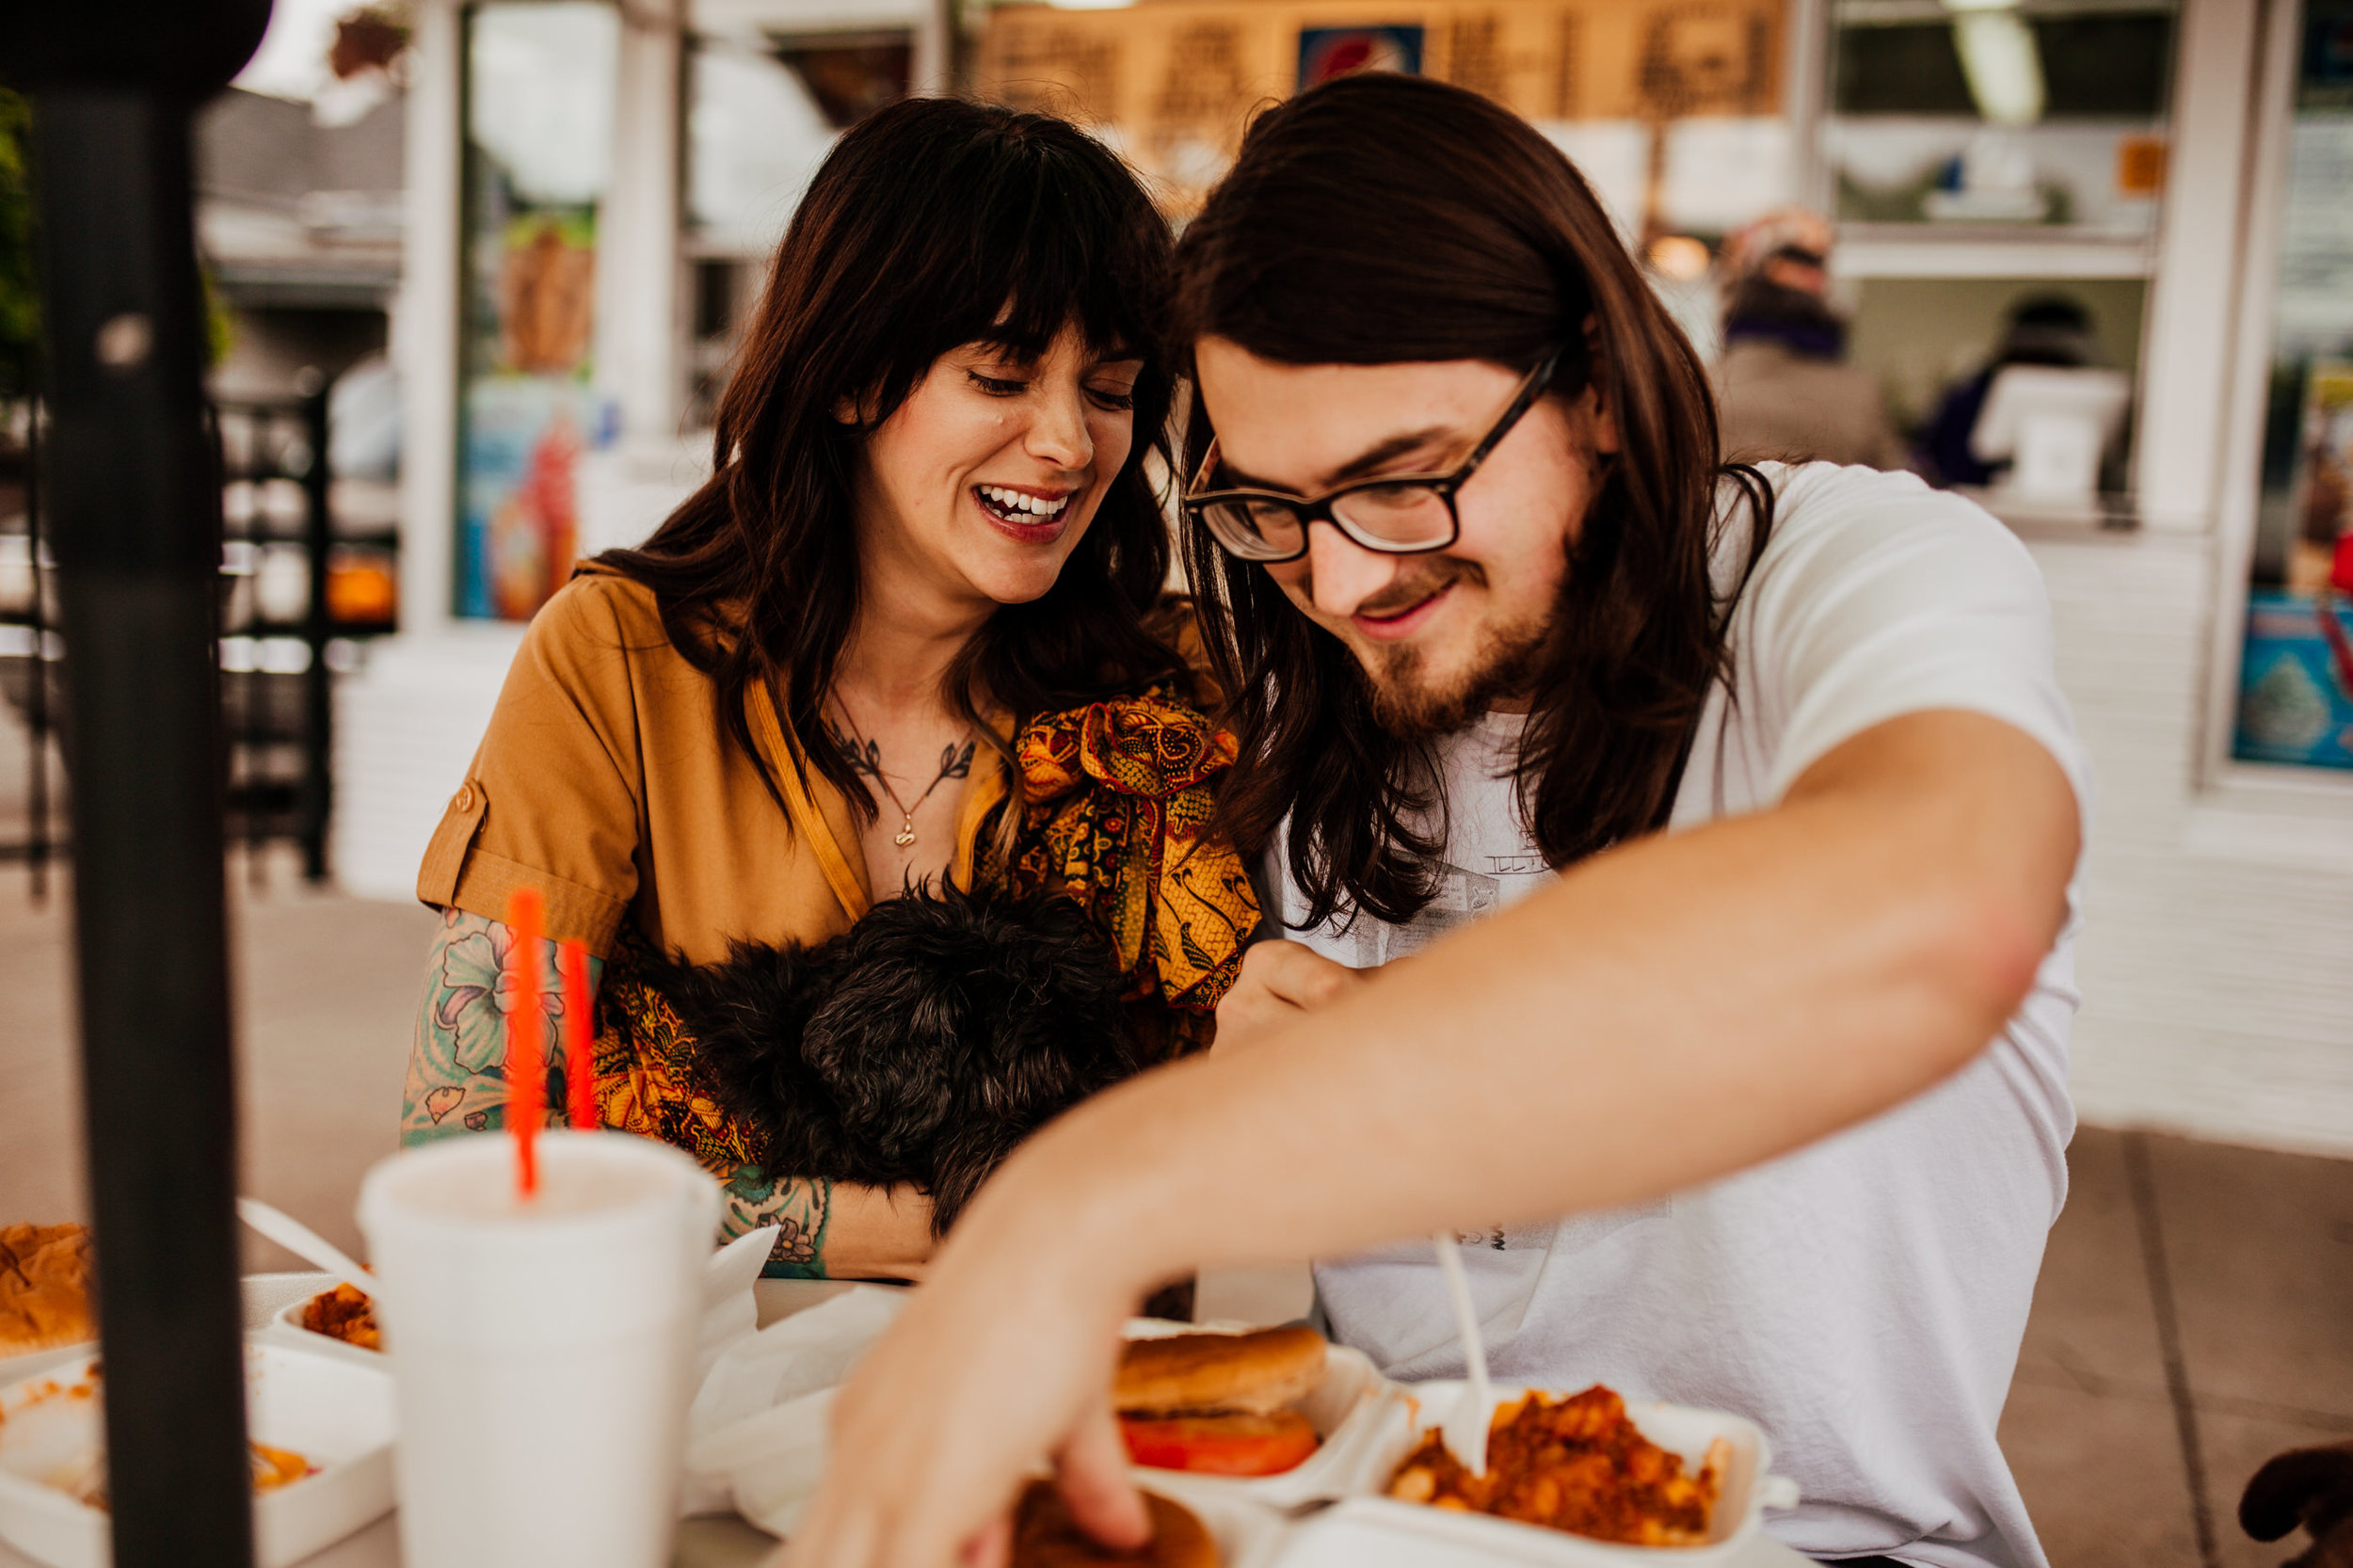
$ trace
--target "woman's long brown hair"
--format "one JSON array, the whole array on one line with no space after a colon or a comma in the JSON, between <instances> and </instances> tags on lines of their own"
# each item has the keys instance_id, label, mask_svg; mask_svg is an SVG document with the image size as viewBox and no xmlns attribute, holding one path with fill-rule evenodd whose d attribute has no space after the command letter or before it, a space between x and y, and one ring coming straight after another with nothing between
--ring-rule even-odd
<instances>
[{"instance_id":1,"label":"woman's long brown hair","mask_svg":"<svg viewBox=\"0 0 2353 1568\"><path fill-rule=\"evenodd\" d=\"M1169 537L1142 460L1163 438L1172 379L1162 334L1171 245L1166 226L1126 168L1102 145L1063 120L953 100L921 98L876 111L845 134L815 175L783 238L716 417L713 475L638 549L604 552L597 562L654 590L669 641L713 682L720 725L759 766L744 698L753 681L774 682L803 773L813 767L869 817L873 798L833 746L811 744L860 601L853 497L863 438L898 408L942 353L979 341L1035 360L1073 323L1093 349L1144 359L1134 391L1134 447L1051 590L1034 602L1000 607L949 670L945 696L1001 753L1009 743L981 720L975 690L1019 716L1068 707L1181 666L1178 656L1143 624L1168 574ZM843 407L863 411L854 426L835 417Z\"/></svg>"},{"instance_id":2,"label":"woman's long brown hair","mask_svg":"<svg viewBox=\"0 0 2353 1568\"><path fill-rule=\"evenodd\" d=\"M1558 869L1658 824L1708 687L1726 672L1726 602L1710 580L1724 478L1747 502L1752 567L1771 528L1773 493L1755 470L1719 464L1716 412L1701 362L1651 291L1582 177L1533 127L1476 94L1425 79L1369 73L1317 88L1262 114L1177 249L1177 323L1187 342L1220 336L1264 359L1302 364L1486 360L1522 372L1560 349L1551 393L1569 398L1598 382L1622 440L1572 545L1513 776L1522 815L1547 861ZM1352 654L1296 611L1263 568L1236 561L1190 522L1183 548L1209 648L1231 700L1242 753L1221 795L1221 826L1247 852L1265 848L1288 822L1288 871L1307 902L1302 930L1359 912L1403 922L1429 903L1447 830L1433 753L1384 731ZM1187 436L1193 472L1214 431L1196 395Z\"/></svg>"}]
</instances>

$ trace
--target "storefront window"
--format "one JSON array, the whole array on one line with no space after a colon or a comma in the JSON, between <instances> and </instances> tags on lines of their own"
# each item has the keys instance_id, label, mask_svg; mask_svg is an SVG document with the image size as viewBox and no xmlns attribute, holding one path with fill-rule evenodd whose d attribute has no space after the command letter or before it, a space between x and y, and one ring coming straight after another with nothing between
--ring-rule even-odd
<instances>
[{"instance_id":1,"label":"storefront window","mask_svg":"<svg viewBox=\"0 0 2353 1568\"><path fill-rule=\"evenodd\" d=\"M2165 166L2165 133L2177 6L2169 0L2012 0L2009 5L1934 0L1833 0L1830 108L1821 149L1835 181L1837 216L1853 222L2049 229L2115 237L2151 235Z\"/></svg>"},{"instance_id":2,"label":"storefront window","mask_svg":"<svg viewBox=\"0 0 2353 1568\"><path fill-rule=\"evenodd\" d=\"M613 7L589 0L480 4L467 11L465 265L455 610L461 616L527 620L564 580L573 562L578 536L576 469L582 451L612 440L616 413L590 388L599 208L610 180L619 22Z\"/></svg>"},{"instance_id":3,"label":"storefront window","mask_svg":"<svg viewBox=\"0 0 2353 1568\"><path fill-rule=\"evenodd\" d=\"M2233 751L2240 760L2353 770L2353 0L2305 0L2282 201L2284 215L2262 472Z\"/></svg>"}]
</instances>

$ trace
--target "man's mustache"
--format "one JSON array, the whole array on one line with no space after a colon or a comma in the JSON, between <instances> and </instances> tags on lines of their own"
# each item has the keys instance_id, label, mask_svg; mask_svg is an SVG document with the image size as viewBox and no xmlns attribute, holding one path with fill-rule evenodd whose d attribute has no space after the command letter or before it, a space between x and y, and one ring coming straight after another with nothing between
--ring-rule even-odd
<instances>
[{"instance_id":1,"label":"man's mustache","mask_svg":"<svg viewBox=\"0 0 2353 1568\"><path fill-rule=\"evenodd\" d=\"M1403 557L1405 564L1398 578L1375 595L1359 604L1353 614L1381 618L1408 610L1458 581L1479 585L1485 583L1484 569L1476 562L1445 555ZM1306 598L1313 603L1313 584L1311 572L1302 584Z\"/></svg>"}]
</instances>

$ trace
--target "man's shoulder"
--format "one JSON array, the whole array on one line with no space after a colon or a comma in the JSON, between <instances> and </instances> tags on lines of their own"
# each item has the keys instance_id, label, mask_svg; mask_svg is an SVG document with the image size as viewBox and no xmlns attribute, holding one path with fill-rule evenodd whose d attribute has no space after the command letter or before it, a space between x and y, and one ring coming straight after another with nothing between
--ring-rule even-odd
<instances>
[{"instance_id":1,"label":"man's shoulder","mask_svg":"<svg viewBox=\"0 0 2353 1568\"><path fill-rule=\"evenodd\" d=\"M1753 465L1775 493L1777 520L1785 521L1801 517L1816 524L1858 509L1895 510L1908 517L1915 512L1947 513L1957 511L1984 515L1981 508L1951 492L1933 489L1916 473L1822 461L1766 462Z\"/></svg>"},{"instance_id":2,"label":"man's shoulder","mask_svg":"<svg viewBox=\"0 0 2353 1568\"><path fill-rule=\"evenodd\" d=\"M1796 464L1769 463L1755 465L1774 495L1770 533L1758 563L1759 574L1826 556L1841 558L1942 547L2026 561L2030 558L2016 535L1975 502L1954 492L1933 488L1914 473L1819 462ZM1727 529L1727 546L1745 546L1745 527L1735 540Z\"/></svg>"},{"instance_id":3,"label":"man's shoulder","mask_svg":"<svg viewBox=\"0 0 2353 1568\"><path fill-rule=\"evenodd\" d=\"M1953 616L2015 616L2045 623L2050 606L2041 568L2017 535L1968 498L1930 488L1913 474L1811 463L1758 465L1774 496L1769 538L1750 568L1746 522L1728 528L1716 555L1719 592L1738 595L1733 612L1735 647L1750 659L1827 630L1948 621Z\"/></svg>"}]
</instances>

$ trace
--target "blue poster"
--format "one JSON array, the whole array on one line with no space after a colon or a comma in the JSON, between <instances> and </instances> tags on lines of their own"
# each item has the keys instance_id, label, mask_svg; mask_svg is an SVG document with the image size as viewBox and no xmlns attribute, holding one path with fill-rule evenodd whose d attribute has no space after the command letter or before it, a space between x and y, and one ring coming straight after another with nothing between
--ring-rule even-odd
<instances>
[{"instance_id":1,"label":"blue poster","mask_svg":"<svg viewBox=\"0 0 2353 1568\"><path fill-rule=\"evenodd\" d=\"M2233 754L2238 760L2353 769L2353 604L2333 594L2313 595L2258 590L2250 594Z\"/></svg>"},{"instance_id":2,"label":"blue poster","mask_svg":"<svg viewBox=\"0 0 2353 1568\"><path fill-rule=\"evenodd\" d=\"M508 375L472 378L462 400L457 567L455 611L461 616L525 621L568 577L578 547L577 468L582 454L610 445L616 434L617 408L588 387L566 377Z\"/></svg>"}]
</instances>

